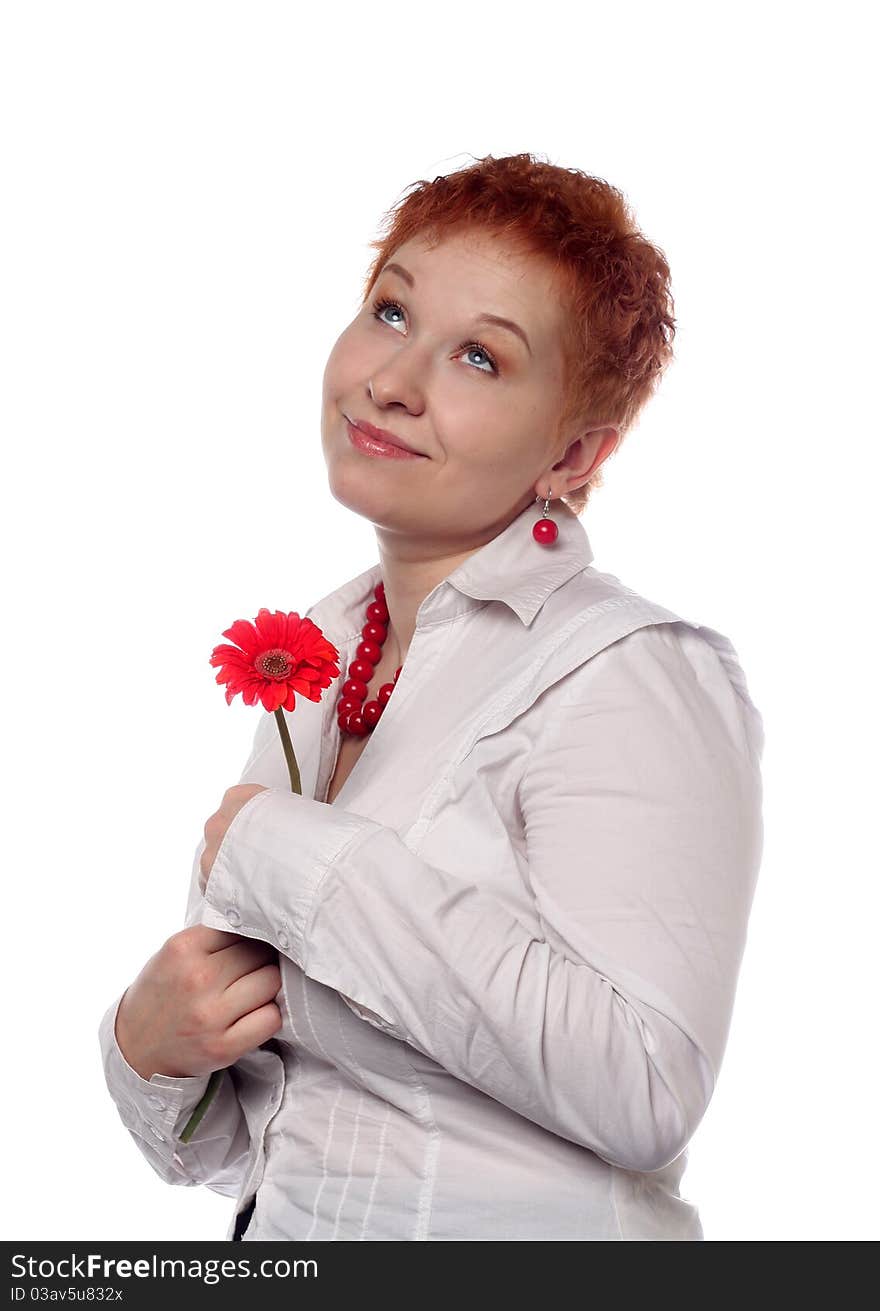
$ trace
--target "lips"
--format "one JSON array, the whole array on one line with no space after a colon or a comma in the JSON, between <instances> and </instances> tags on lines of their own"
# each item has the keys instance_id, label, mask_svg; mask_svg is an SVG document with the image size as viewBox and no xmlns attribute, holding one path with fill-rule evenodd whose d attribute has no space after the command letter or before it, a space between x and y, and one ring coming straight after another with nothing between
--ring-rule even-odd
<instances>
[{"instance_id":1,"label":"lips","mask_svg":"<svg viewBox=\"0 0 880 1311\"><path fill-rule=\"evenodd\" d=\"M396 435L373 425L367 421L345 415L348 422L369 437L392 445L418 455L424 455L410 443Z\"/></svg>"}]
</instances>

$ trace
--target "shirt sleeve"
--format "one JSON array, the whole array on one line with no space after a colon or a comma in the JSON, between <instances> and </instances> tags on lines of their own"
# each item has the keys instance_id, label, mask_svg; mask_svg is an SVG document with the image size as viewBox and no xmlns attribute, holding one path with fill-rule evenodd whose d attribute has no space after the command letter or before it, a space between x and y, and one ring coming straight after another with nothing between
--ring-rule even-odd
<instances>
[{"instance_id":1,"label":"shirt sleeve","mask_svg":"<svg viewBox=\"0 0 880 1311\"><path fill-rule=\"evenodd\" d=\"M167 1183L191 1186L203 1183L222 1194L236 1198L251 1144L234 1088L226 1070L198 1076L176 1078L155 1072L147 1081L128 1064L116 1039L115 1022L124 992L110 1006L101 1020L99 1035L106 1084L123 1124L155 1172ZM202 1131L193 1143L193 1136L200 1125Z\"/></svg>"},{"instance_id":2,"label":"shirt sleeve","mask_svg":"<svg viewBox=\"0 0 880 1311\"><path fill-rule=\"evenodd\" d=\"M716 650L693 631L665 625L644 626L608 647L560 681L539 702L540 725L517 793L527 842L529 881L542 932L532 933L500 900L481 888L477 857L472 871L442 868L411 851L394 830L362 816L272 786L247 801L225 834L207 882L201 922L271 942L315 980L336 989L364 1020L420 1051L456 1076L545 1128L628 1170L660 1170L683 1151L709 1104L724 1052L762 844L761 783L755 709L732 683Z\"/></svg>"},{"instance_id":3,"label":"shirt sleeve","mask_svg":"<svg viewBox=\"0 0 880 1311\"><path fill-rule=\"evenodd\" d=\"M108 1008L99 1024L99 1040L106 1085L123 1124L155 1172L167 1183L188 1186L203 1184L224 1196L237 1197L248 1161L251 1143L246 1121L229 1068L198 1076L172 1076L154 1072L147 1081L126 1060L116 1037L116 1021L125 991ZM197 909L202 905L197 882L200 859L205 843L200 841L192 865L185 926L198 923Z\"/></svg>"}]
</instances>

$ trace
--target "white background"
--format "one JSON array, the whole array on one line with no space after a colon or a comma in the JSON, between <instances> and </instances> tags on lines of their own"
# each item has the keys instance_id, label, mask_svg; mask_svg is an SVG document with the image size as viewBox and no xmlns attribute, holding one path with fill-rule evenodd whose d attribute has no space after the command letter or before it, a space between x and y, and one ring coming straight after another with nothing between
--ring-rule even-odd
<instances>
[{"instance_id":1,"label":"white background","mask_svg":"<svg viewBox=\"0 0 880 1311\"><path fill-rule=\"evenodd\" d=\"M698 1204L707 1240L876 1239L877 1131L876 582L878 226L870 176L873 61L864 4L609 4L304 6L275 3L30 3L0 10L3 625L4 690L4 1237L19 1239L224 1238L233 1199L163 1183L138 1152L105 1090L96 1030L103 1011L182 921L192 856L204 823L243 768L259 710L226 701L206 660L227 624L264 606L300 610L377 560L372 526L330 497L320 442L321 373L334 340L353 315L380 218L410 184L483 157L527 150L618 185L672 265L678 357L583 518L598 569L733 640L765 723L765 849L728 1049L715 1097L692 1142L683 1193Z\"/></svg>"}]
</instances>

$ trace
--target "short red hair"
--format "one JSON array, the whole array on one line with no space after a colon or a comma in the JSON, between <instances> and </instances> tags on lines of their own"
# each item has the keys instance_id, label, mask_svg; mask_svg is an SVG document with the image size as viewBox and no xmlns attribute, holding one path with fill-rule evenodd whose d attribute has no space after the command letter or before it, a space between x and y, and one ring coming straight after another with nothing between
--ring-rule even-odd
<instances>
[{"instance_id":1,"label":"short red hair","mask_svg":"<svg viewBox=\"0 0 880 1311\"><path fill-rule=\"evenodd\" d=\"M624 194L603 179L546 162L527 152L499 158L489 155L453 173L414 183L409 195L383 214L384 235L369 244L377 251L365 278L364 301L369 296L382 268L401 245L418 234L438 241L454 229L483 228L507 239L516 249L542 257L553 265L569 314L564 350L567 378L556 436L574 423L584 427L603 423L617 428L622 439L654 392L671 357L675 330L669 268L663 252L640 232ZM575 513L582 513L592 489L603 484L601 467L584 486L562 498Z\"/></svg>"}]
</instances>

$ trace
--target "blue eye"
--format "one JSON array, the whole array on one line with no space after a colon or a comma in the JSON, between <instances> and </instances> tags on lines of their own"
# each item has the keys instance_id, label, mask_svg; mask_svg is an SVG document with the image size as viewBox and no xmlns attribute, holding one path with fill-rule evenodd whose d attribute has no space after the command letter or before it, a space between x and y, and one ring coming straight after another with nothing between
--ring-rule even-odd
<instances>
[{"instance_id":1,"label":"blue eye","mask_svg":"<svg viewBox=\"0 0 880 1311\"><path fill-rule=\"evenodd\" d=\"M458 354L463 351L472 352L477 352L483 355L491 367L492 371L489 376L499 376L500 372L496 360L488 349L479 340L473 340L461 344L458 348ZM398 302L385 298L381 298L373 303L373 317L380 322L387 323L391 326L397 326L381 316L386 309L394 309L404 314L403 308ZM478 368L480 372L489 373L488 369Z\"/></svg>"},{"instance_id":2,"label":"blue eye","mask_svg":"<svg viewBox=\"0 0 880 1311\"><path fill-rule=\"evenodd\" d=\"M486 357L492 367L496 368L495 362L487 349L478 342L477 341L467 344L466 348L470 354L470 352L476 352L481 354Z\"/></svg>"},{"instance_id":3,"label":"blue eye","mask_svg":"<svg viewBox=\"0 0 880 1311\"><path fill-rule=\"evenodd\" d=\"M402 311L402 308L395 302L387 300L380 300L374 304L374 316L380 321L387 322L380 317L386 308L393 308Z\"/></svg>"}]
</instances>

